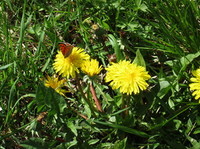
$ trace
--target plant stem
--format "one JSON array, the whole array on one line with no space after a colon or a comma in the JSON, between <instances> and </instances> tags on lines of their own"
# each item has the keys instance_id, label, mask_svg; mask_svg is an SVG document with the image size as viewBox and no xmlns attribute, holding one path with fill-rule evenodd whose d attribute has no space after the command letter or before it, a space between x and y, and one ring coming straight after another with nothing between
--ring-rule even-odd
<instances>
[{"instance_id":1,"label":"plant stem","mask_svg":"<svg viewBox=\"0 0 200 149\"><path fill-rule=\"evenodd\" d=\"M122 109L124 109L128 107L129 101L130 99L128 98L130 97L123 94L122 97ZM125 117L129 115L128 109L127 111L126 109L123 113L123 117Z\"/></svg>"},{"instance_id":2,"label":"plant stem","mask_svg":"<svg viewBox=\"0 0 200 149\"><path fill-rule=\"evenodd\" d=\"M91 93L96 105L96 108L99 110L97 111L103 112L101 104L96 95L95 89L94 88L92 82L90 84L90 89Z\"/></svg>"},{"instance_id":3,"label":"plant stem","mask_svg":"<svg viewBox=\"0 0 200 149\"><path fill-rule=\"evenodd\" d=\"M77 77L76 80L77 83L78 89L80 92L82 96L85 101L89 106L93 115L96 117L96 115L94 111L96 111L96 110L93 105L92 105L90 101L85 95L83 91L82 87L80 83L80 81Z\"/></svg>"}]
</instances>

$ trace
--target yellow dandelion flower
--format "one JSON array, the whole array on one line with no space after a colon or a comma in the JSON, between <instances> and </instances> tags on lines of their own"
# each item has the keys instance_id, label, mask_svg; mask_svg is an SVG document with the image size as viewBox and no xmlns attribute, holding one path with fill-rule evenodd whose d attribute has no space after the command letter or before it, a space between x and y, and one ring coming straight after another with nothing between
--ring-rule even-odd
<instances>
[{"instance_id":1,"label":"yellow dandelion flower","mask_svg":"<svg viewBox=\"0 0 200 149\"><path fill-rule=\"evenodd\" d=\"M146 81L147 80L151 78L147 71L146 71L144 67L140 66L137 65L128 61L127 61L124 60L117 63L112 63L112 65L107 68L106 67L107 73L105 79L106 82L110 82L111 80L110 86L114 89L119 89L121 93L125 93L129 95L133 93L136 94L140 92L140 90L144 90L147 89L148 85Z\"/></svg>"},{"instance_id":2,"label":"yellow dandelion flower","mask_svg":"<svg viewBox=\"0 0 200 149\"><path fill-rule=\"evenodd\" d=\"M90 58L90 56L83 51L85 50L80 48L74 47L71 54L67 57L65 58L60 50L59 52L58 50L58 54L56 56L55 61L53 65L55 71L64 77L70 78L69 77L71 76L73 79L76 75L76 73L79 73L79 69L84 61Z\"/></svg>"},{"instance_id":3,"label":"yellow dandelion flower","mask_svg":"<svg viewBox=\"0 0 200 149\"><path fill-rule=\"evenodd\" d=\"M44 83L45 86L47 87L51 87L52 88L57 92L62 95L65 95L63 94L67 91L65 90L63 90L62 87L63 87L65 82L67 81L63 79L61 80L59 80L58 77L54 76L50 77L51 76L47 76L47 78Z\"/></svg>"},{"instance_id":4,"label":"yellow dandelion flower","mask_svg":"<svg viewBox=\"0 0 200 149\"><path fill-rule=\"evenodd\" d=\"M95 75L99 74L102 69L102 66L99 66L99 62L97 60L93 59L85 61L81 67L81 70L86 74L91 77Z\"/></svg>"},{"instance_id":5,"label":"yellow dandelion flower","mask_svg":"<svg viewBox=\"0 0 200 149\"><path fill-rule=\"evenodd\" d=\"M193 77L189 80L192 80L190 81L194 83L189 84L190 90L191 90L193 91L192 95L196 97L195 98L196 100L200 98L200 69L196 69L198 70L192 71L192 73L194 77Z\"/></svg>"}]
</instances>

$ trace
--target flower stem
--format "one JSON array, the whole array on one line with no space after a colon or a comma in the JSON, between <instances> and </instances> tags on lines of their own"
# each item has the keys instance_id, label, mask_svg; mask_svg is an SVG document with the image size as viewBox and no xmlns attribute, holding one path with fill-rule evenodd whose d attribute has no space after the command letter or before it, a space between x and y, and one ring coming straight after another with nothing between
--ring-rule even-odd
<instances>
[{"instance_id":1,"label":"flower stem","mask_svg":"<svg viewBox=\"0 0 200 149\"><path fill-rule=\"evenodd\" d=\"M94 88L92 82L90 84L90 89L91 93L96 105L97 110L101 112L103 112L101 104L96 95L95 89Z\"/></svg>"},{"instance_id":2,"label":"flower stem","mask_svg":"<svg viewBox=\"0 0 200 149\"><path fill-rule=\"evenodd\" d=\"M89 106L93 115L96 117L96 115L94 111L96 111L96 110L93 105L92 105L90 101L85 95L83 91L82 87L80 83L80 80L77 78L76 77L77 82L76 80L78 88L78 89L80 92L82 96L85 101Z\"/></svg>"},{"instance_id":3,"label":"flower stem","mask_svg":"<svg viewBox=\"0 0 200 149\"><path fill-rule=\"evenodd\" d=\"M129 103L130 97L131 96L127 96L123 94L122 97L122 109L123 109L127 108ZM123 114L124 117L128 116L129 114L128 110L125 110Z\"/></svg>"}]
</instances>

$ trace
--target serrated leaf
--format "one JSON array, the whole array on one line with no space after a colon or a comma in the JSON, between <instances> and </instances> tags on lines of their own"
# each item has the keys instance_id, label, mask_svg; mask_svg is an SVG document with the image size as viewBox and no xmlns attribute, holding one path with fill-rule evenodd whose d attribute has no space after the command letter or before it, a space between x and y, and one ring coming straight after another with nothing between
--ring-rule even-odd
<instances>
[{"instance_id":1,"label":"serrated leaf","mask_svg":"<svg viewBox=\"0 0 200 149\"><path fill-rule=\"evenodd\" d=\"M36 96L36 100L39 105L47 105L50 109L58 114L60 114L67 106L65 101L63 97L54 90L55 89L45 87L44 85L40 84L37 89Z\"/></svg>"}]
</instances>

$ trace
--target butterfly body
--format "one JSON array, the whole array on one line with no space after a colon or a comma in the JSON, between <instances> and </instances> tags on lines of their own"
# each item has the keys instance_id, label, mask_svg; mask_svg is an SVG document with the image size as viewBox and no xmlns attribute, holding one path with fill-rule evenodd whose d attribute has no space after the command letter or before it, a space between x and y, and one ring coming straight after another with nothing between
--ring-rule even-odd
<instances>
[{"instance_id":1,"label":"butterfly body","mask_svg":"<svg viewBox=\"0 0 200 149\"><path fill-rule=\"evenodd\" d=\"M68 43L62 42L60 44L59 42L59 46L58 44L60 50L65 58L69 56L72 52L74 46Z\"/></svg>"}]
</instances>

